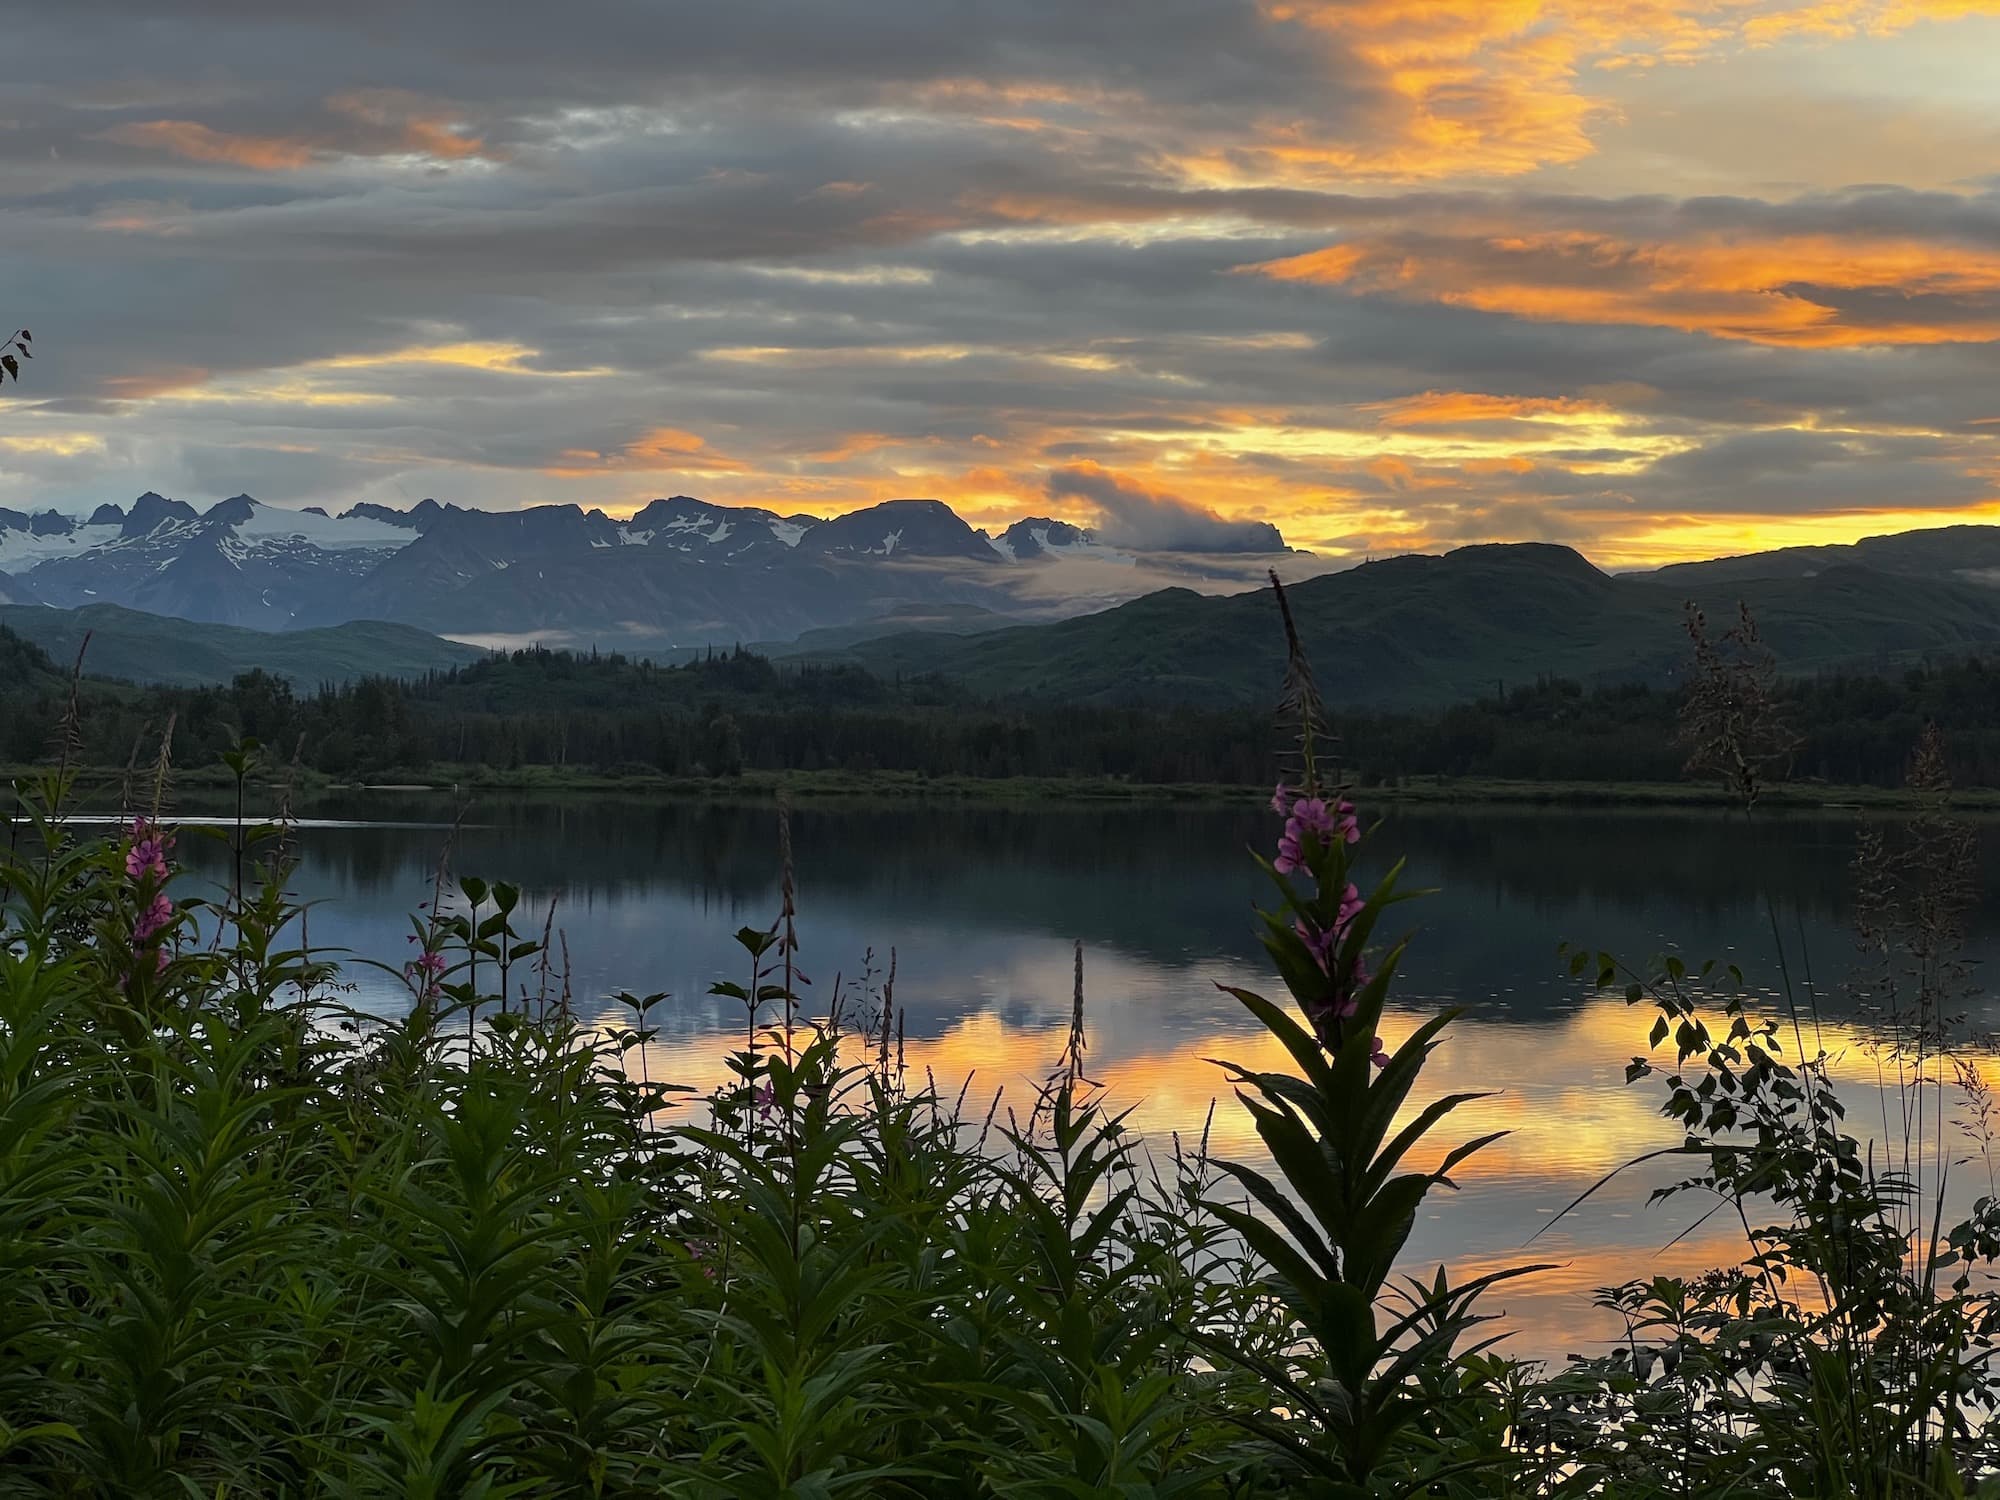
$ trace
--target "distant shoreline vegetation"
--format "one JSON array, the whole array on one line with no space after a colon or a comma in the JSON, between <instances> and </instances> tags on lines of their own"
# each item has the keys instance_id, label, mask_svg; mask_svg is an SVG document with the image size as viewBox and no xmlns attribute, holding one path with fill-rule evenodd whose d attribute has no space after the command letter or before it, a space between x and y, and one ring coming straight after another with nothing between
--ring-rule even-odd
<instances>
[{"instance_id":1,"label":"distant shoreline vegetation","mask_svg":"<svg viewBox=\"0 0 2000 1500\"><path fill-rule=\"evenodd\" d=\"M932 801L999 806L1188 806L1254 809L1268 798L1268 789L1215 783L1150 783L1086 777L938 777L890 771L745 772L735 777L682 777L529 766L510 771L476 767L431 767L420 779L344 780L306 771L291 783L300 811L311 812L315 798L361 793L386 799L464 794L541 797L684 799L762 804L783 796L800 805ZM1433 777L1377 786L1370 793L1378 803L1467 807L1548 806L1704 811L1731 808L1734 800L1710 782L1539 781ZM1762 805L1769 811L1902 810L1918 805L1908 788L1794 782L1770 790ZM233 777L199 766L178 775L178 786L194 802L234 786ZM123 777L116 768L100 767L79 772L75 783L83 800L94 803L119 790ZM1954 804L1964 814L2000 813L2000 787L1960 790ZM0 781L21 781L34 773L33 766L0 766ZM251 777L252 786L277 787L283 778L267 769Z\"/></svg>"},{"instance_id":2,"label":"distant shoreline vegetation","mask_svg":"<svg viewBox=\"0 0 2000 1500\"><path fill-rule=\"evenodd\" d=\"M613 655L526 650L404 680L371 677L306 692L261 669L239 674L227 686L143 687L88 675L74 677L39 648L0 626L0 765L28 766L43 760L74 699L78 766L117 774L172 721L175 762L207 767L240 737L260 741L269 775L291 774L300 786L389 784L532 791L624 790L711 795L727 788L753 797L784 787L802 797L861 795L1001 798L1231 800L1264 786L1283 737L1268 712L1246 708L1061 702L1051 697L983 698L939 675L879 676L852 664L774 661L741 649L670 667ZM1653 804L1716 801L1708 780L1688 777L1679 727L1688 689L1635 685L1593 687L1547 678L1438 710L1342 712L1337 756L1345 774L1379 800L1553 800ZM2000 665L1976 657L1875 675L1847 671L1779 681L1774 690L1793 742L1780 801L1795 805L1892 801L1925 724L1944 731L1951 777L1969 803L2000 784Z\"/></svg>"}]
</instances>

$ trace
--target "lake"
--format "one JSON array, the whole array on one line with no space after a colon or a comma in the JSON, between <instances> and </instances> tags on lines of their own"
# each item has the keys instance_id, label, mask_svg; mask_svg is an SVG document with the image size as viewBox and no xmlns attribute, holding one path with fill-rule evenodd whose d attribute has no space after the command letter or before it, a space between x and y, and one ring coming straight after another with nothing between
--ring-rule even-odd
<instances>
[{"instance_id":1,"label":"lake","mask_svg":"<svg viewBox=\"0 0 2000 1500\"><path fill-rule=\"evenodd\" d=\"M1527 1247L1560 1209L1621 1161L1678 1138L1657 1113L1658 1085L1623 1081L1654 1015L1572 981L1556 950L1565 939L1641 961L1662 949L1736 962L1767 993L1779 983L1765 892L1773 893L1796 979L1810 965L1855 1120L1866 1119L1876 1066L1840 985L1855 949L1849 927L1856 814L1791 814L1750 823L1721 813L1389 806L1367 849L1371 870L1406 857L1409 883L1438 893L1394 909L1385 929L1417 933L1383 1030L1392 1043L1445 1004L1467 1008L1426 1071L1425 1092L1487 1088L1497 1096L1463 1112L1461 1136L1512 1129L1427 1206L1412 1246L1416 1261L1476 1271L1531 1259L1562 1264L1503 1297L1524 1353L1580 1352L1617 1331L1588 1301L1600 1284L1739 1259L1742 1241L1691 1199L1647 1206L1661 1171L1620 1178ZM818 998L894 953L909 1066L955 1091L970 1073L980 1111L998 1086L1022 1104L1061 1053L1071 1010L1074 942L1083 943L1089 1072L1154 1143L1197 1137L1220 1088L1214 1057L1277 1065L1278 1053L1217 982L1283 995L1255 938L1253 907L1269 890L1245 849L1274 844L1279 820L1257 809L899 804L807 806L793 813L802 966ZM780 903L776 819L772 807L684 802L486 798L471 807L452 857L457 871L521 884L528 910L516 926L539 933L551 901L570 956L572 989L586 1018L623 1018L610 993L666 991L651 1076L709 1087L743 1028L740 1006L707 995L715 979L743 977L735 929L770 926ZM412 910L429 896L452 808L420 794L352 794L314 803L312 817L355 823L301 829L295 893L311 903L310 943L401 964ZM2000 823L1980 824L1982 895L1970 920L1969 952L1983 958L2000 939ZM1213 1149L1248 1159L1261 1154L1241 1108L1225 1094L1214 1115ZM349 966L354 1003L389 1012L408 998L390 974ZM191 836L181 849L195 875L223 879L223 851ZM1968 1023L1981 1036L2000 1028L2000 1005L1981 995ZM1985 1164L1958 1169L1966 1193L1988 1190Z\"/></svg>"}]
</instances>

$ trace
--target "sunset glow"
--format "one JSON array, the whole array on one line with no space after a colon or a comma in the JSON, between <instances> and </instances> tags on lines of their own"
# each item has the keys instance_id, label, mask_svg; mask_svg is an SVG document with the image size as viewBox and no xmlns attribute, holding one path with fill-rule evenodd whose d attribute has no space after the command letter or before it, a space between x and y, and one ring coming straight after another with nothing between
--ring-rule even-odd
<instances>
[{"instance_id":1,"label":"sunset glow","mask_svg":"<svg viewBox=\"0 0 2000 1500\"><path fill-rule=\"evenodd\" d=\"M579 503L626 515L663 493L831 514L888 498L937 496L986 525L1042 513L1090 524L1101 512L1064 474L1082 464L1162 503L1278 525L1288 542L1339 560L1493 540L1563 541L1614 567L2000 517L2000 116L1990 99L2000 0L1213 0L1133 33L1081 8L996 5L974 29L886 3L829 9L776 36L749 16L554 12L461 45L479 14L429 6L386 53L363 16L187 15L115 71L54 11L24 18L0 117L12 308L41 338L34 383L8 399L0 504L85 510L153 488L200 503L244 490L281 505Z\"/></svg>"}]
</instances>

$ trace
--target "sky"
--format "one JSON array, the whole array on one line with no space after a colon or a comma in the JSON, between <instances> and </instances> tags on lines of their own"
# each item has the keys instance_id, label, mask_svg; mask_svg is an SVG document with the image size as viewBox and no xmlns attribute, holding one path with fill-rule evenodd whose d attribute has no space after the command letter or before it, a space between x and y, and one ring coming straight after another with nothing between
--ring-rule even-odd
<instances>
[{"instance_id":1,"label":"sky","mask_svg":"<svg viewBox=\"0 0 2000 1500\"><path fill-rule=\"evenodd\" d=\"M336 6L11 0L0 123L0 321L32 328L37 357L0 399L0 505L85 509L153 489L199 504L243 491L279 505L578 503L624 514L663 494L829 515L893 497L934 496L990 528L1033 513L1144 532L1155 514L1216 540L1256 523L1335 560L1485 541L1563 541L1610 567L2000 517L2000 0L568 0L557 6L354 0Z\"/></svg>"}]
</instances>

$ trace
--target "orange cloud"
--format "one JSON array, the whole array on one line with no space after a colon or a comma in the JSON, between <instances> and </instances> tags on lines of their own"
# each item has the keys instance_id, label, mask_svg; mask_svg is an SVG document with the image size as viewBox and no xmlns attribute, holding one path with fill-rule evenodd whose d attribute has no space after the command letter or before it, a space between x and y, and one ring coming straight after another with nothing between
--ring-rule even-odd
<instances>
[{"instance_id":1,"label":"orange cloud","mask_svg":"<svg viewBox=\"0 0 2000 1500\"><path fill-rule=\"evenodd\" d=\"M1169 158L1188 180L1212 186L1349 179L1421 180L1519 174L1581 160L1596 151L1593 131L1621 114L1605 84L1619 72L1691 63L1796 38L1822 39L1893 34L1925 20L1947 20L2000 12L2000 0L1553 0L1262 0L1266 17L1325 37L1342 55L1365 63L1376 86L1361 127L1333 132L1299 119L1267 125L1248 140L1227 140L1170 149Z\"/></svg>"},{"instance_id":2,"label":"orange cloud","mask_svg":"<svg viewBox=\"0 0 2000 1500\"><path fill-rule=\"evenodd\" d=\"M122 200L103 204L92 213L89 221L92 228L117 232L171 237L188 233L187 206L184 202L162 202L150 200Z\"/></svg>"},{"instance_id":3,"label":"orange cloud","mask_svg":"<svg viewBox=\"0 0 2000 1500\"><path fill-rule=\"evenodd\" d=\"M843 436L831 445L809 452L806 456L815 463L837 464L908 444L911 440L887 434L868 432L858 432Z\"/></svg>"},{"instance_id":4,"label":"orange cloud","mask_svg":"<svg viewBox=\"0 0 2000 1500\"><path fill-rule=\"evenodd\" d=\"M1601 402L1579 398L1522 398L1478 393L1427 391L1419 395L1384 402L1363 404L1360 410L1379 412L1378 423L1389 427L1446 426L1530 419L1538 417L1601 414L1611 410Z\"/></svg>"},{"instance_id":5,"label":"orange cloud","mask_svg":"<svg viewBox=\"0 0 2000 1500\"><path fill-rule=\"evenodd\" d=\"M462 133L445 112L410 95L391 90L362 90L331 96L326 102L327 109L353 123L347 129L315 132L307 135L269 136L225 133L194 121L168 120L127 123L102 132L97 138L144 149L164 151L188 160L234 165L261 171L292 171L318 160L348 156L418 155L445 162L495 155L479 137Z\"/></svg>"},{"instance_id":6,"label":"orange cloud","mask_svg":"<svg viewBox=\"0 0 2000 1500\"><path fill-rule=\"evenodd\" d=\"M189 160L236 165L260 171L297 170L312 161L317 152L310 143L293 138L223 134L197 122L181 120L164 120L122 125L103 132L99 138L119 144L167 152Z\"/></svg>"},{"instance_id":7,"label":"orange cloud","mask_svg":"<svg viewBox=\"0 0 2000 1500\"><path fill-rule=\"evenodd\" d=\"M2000 252L1912 240L1805 235L1739 240L1710 235L1681 242L1643 242L1592 232L1552 231L1452 237L1408 234L1358 238L1328 248L1243 268L1279 280L1335 285L1366 294L1464 307L1536 321L1661 327L1757 343L1819 348L1991 341L2000 337Z\"/></svg>"},{"instance_id":8,"label":"orange cloud","mask_svg":"<svg viewBox=\"0 0 2000 1500\"><path fill-rule=\"evenodd\" d=\"M383 146L446 161L492 156L484 142L476 136L462 134L448 116L411 95L392 90L360 90L333 96L327 100L328 108L389 133Z\"/></svg>"},{"instance_id":9,"label":"orange cloud","mask_svg":"<svg viewBox=\"0 0 2000 1500\"><path fill-rule=\"evenodd\" d=\"M544 468L543 472L556 477L575 477L611 472L664 472L703 475L724 475L746 473L750 465L709 448L705 439L695 433L671 427L655 427L611 453L585 449L564 449L559 463Z\"/></svg>"}]
</instances>

